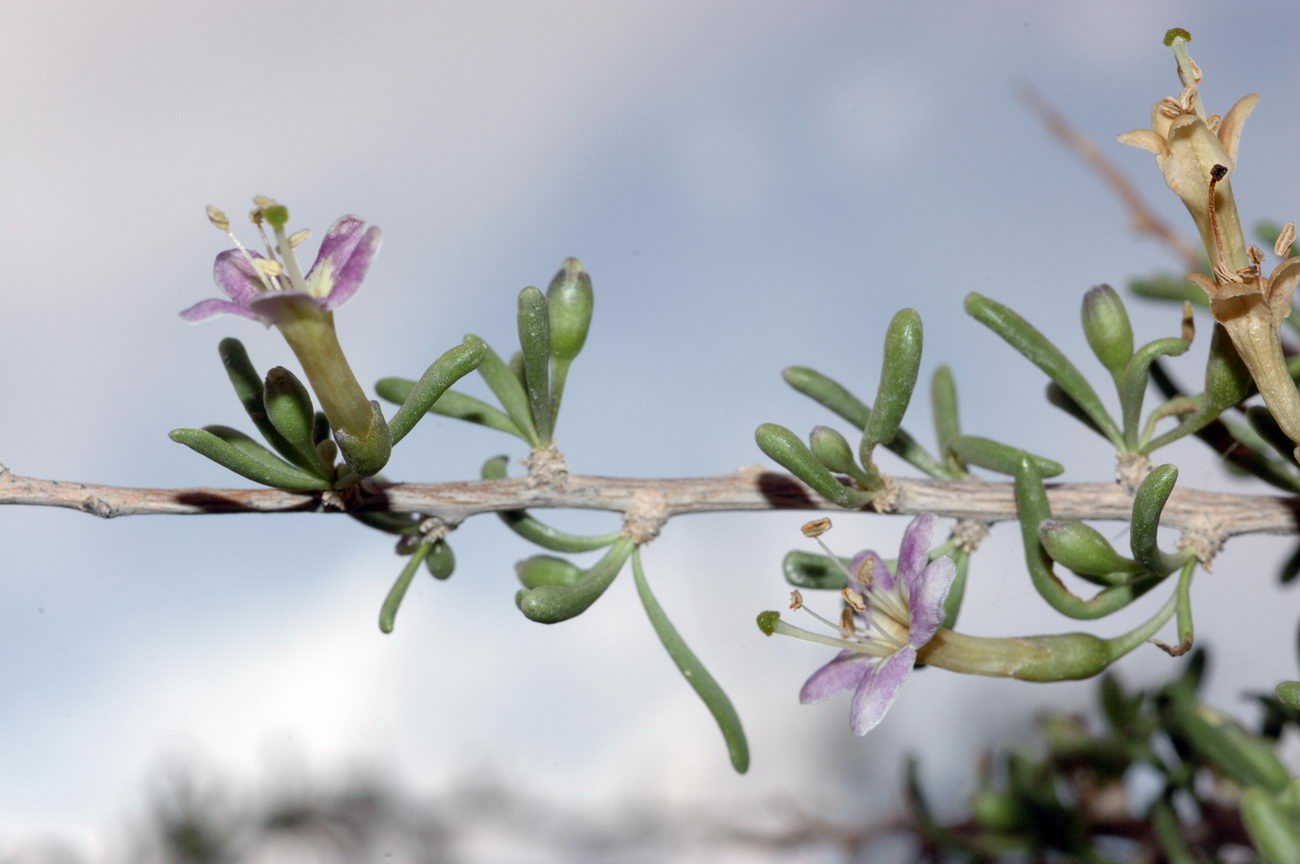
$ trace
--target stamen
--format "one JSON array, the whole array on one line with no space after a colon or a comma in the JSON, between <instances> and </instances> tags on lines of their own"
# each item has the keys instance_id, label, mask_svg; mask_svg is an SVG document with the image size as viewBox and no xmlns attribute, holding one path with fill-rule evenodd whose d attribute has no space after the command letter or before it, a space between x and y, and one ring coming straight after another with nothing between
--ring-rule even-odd
<instances>
[{"instance_id":1,"label":"stamen","mask_svg":"<svg viewBox=\"0 0 1300 864\"><path fill-rule=\"evenodd\" d=\"M830 518L822 518L816 520L810 521L801 526L801 531L805 537L812 539L819 537L828 532L832 526Z\"/></svg>"},{"instance_id":2,"label":"stamen","mask_svg":"<svg viewBox=\"0 0 1300 864\"><path fill-rule=\"evenodd\" d=\"M258 278L265 290L273 290L273 286L266 275L259 270L254 259L238 238L230 229L228 217L223 211L212 205L206 205L207 218L218 229L223 230L241 254L246 262Z\"/></svg>"},{"instance_id":3,"label":"stamen","mask_svg":"<svg viewBox=\"0 0 1300 864\"><path fill-rule=\"evenodd\" d=\"M311 234L310 229L303 229L289 236L289 241L290 247L295 249L309 238Z\"/></svg>"},{"instance_id":4,"label":"stamen","mask_svg":"<svg viewBox=\"0 0 1300 864\"><path fill-rule=\"evenodd\" d=\"M1253 267L1257 270L1264 261L1264 253L1256 245L1252 244L1247 247L1247 254L1252 263Z\"/></svg>"},{"instance_id":5,"label":"stamen","mask_svg":"<svg viewBox=\"0 0 1300 864\"><path fill-rule=\"evenodd\" d=\"M841 638L848 638L852 635L851 631L847 632L809 607L801 605L800 609L808 614L820 623L839 634Z\"/></svg>"},{"instance_id":6,"label":"stamen","mask_svg":"<svg viewBox=\"0 0 1300 864\"><path fill-rule=\"evenodd\" d=\"M796 610L802 608L803 604L802 594L796 589L791 591L789 608L792 610Z\"/></svg>"},{"instance_id":7,"label":"stamen","mask_svg":"<svg viewBox=\"0 0 1300 864\"><path fill-rule=\"evenodd\" d=\"M871 588L874 583L875 557L869 556L864 558L857 569L857 577L859 582Z\"/></svg>"},{"instance_id":8,"label":"stamen","mask_svg":"<svg viewBox=\"0 0 1300 864\"><path fill-rule=\"evenodd\" d=\"M283 267L279 262L271 259L254 259L252 263L255 270L261 275L268 277L276 277L283 274Z\"/></svg>"},{"instance_id":9,"label":"stamen","mask_svg":"<svg viewBox=\"0 0 1300 864\"><path fill-rule=\"evenodd\" d=\"M1296 226L1294 222L1289 222L1284 225L1274 246L1275 255L1281 258L1285 258L1289 256L1290 251L1296 237Z\"/></svg>"},{"instance_id":10,"label":"stamen","mask_svg":"<svg viewBox=\"0 0 1300 864\"><path fill-rule=\"evenodd\" d=\"M853 635L856 631L855 617L849 608L845 607L841 609L841 616L840 620L841 630Z\"/></svg>"},{"instance_id":11,"label":"stamen","mask_svg":"<svg viewBox=\"0 0 1300 864\"><path fill-rule=\"evenodd\" d=\"M841 595L847 604L855 610L861 612L866 611L866 604L863 595L847 587L841 590Z\"/></svg>"},{"instance_id":12,"label":"stamen","mask_svg":"<svg viewBox=\"0 0 1300 864\"><path fill-rule=\"evenodd\" d=\"M207 205L206 210L207 217L211 223L220 230L226 233L230 233L229 219L223 211L212 205Z\"/></svg>"},{"instance_id":13,"label":"stamen","mask_svg":"<svg viewBox=\"0 0 1300 864\"><path fill-rule=\"evenodd\" d=\"M854 579L852 575L841 561L818 536L813 538L835 565L849 580Z\"/></svg>"}]
</instances>

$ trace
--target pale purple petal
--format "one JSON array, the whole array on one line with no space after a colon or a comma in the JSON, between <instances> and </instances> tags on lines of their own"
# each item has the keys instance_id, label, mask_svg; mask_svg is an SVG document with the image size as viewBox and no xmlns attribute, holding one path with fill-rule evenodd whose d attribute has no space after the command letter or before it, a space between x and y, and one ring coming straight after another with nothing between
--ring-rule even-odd
<instances>
[{"instance_id":1,"label":"pale purple petal","mask_svg":"<svg viewBox=\"0 0 1300 864\"><path fill-rule=\"evenodd\" d=\"M839 693L856 688L869 672L874 658L855 652L844 650L831 661L814 672L800 690L800 703L809 704L823 701Z\"/></svg>"},{"instance_id":2,"label":"pale purple petal","mask_svg":"<svg viewBox=\"0 0 1300 864\"><path fill-rule=\"evenodd\" d=\"M234 314L254 320L258 320L257 316L244 306L227 300L217 299L209 299L200 302L182 311L179 315L187 321L196 322L221 314Z\"/></svg>"},{"instance_id":3,"label":"pale purple petal","mask_svg":"<svg viewBox=\"0 0 1300 864\"><path fill-rule=\"evenodd\" d=\"M906 529L900 548L898 563L898 576L910 591L927 564L931 536L933 532L935 517L929 513L923 513L916 516Z\"/></svg>"},{"instance_id":4,"label":"pale purple petal","mask_svg":"<svg viewBox=\"0 0 1300 864\"><path fill-rule=\"evenodd\" d=\"M219 253L214 263L214 278L218 286L237 304L244 305L264 287L243 251L232 249ZM252 257L262 257L250 252Z\"/></svg>"},{"instance_id":5,"label":"pale purple petal","mask_svg":"<svg viewBox=\"0 0 1300 864\"><path fill-rule=\"evenodd\" d=\"M328 288L337 279L337 275L345 266L361 239L365 221L349 214L336 220L327 231L321 243L317 258L306 275L306 281L314 290L318 290L316 284L321 279L329 280ZM328 291L321 291L323 296Z\"/></svg>"},{"instance_id":6,"label":"pale purple petal","mask_svg":"<svg viewBox=\"0 0 1300 864\"><path fill-rule=\"evenodd\" d=\"M857 577L865 560L871 559L875 565L872 571L874 582L883 586L885 590L893 590L895 579L893 574L882 559L873 550L865 550L856 555L852 560L848 569L852 577L851 581L855 590L865 594L867 590L867 585Z\"/></svg>"},{"instance_id":7,"label":"pale purple petal","mask_svg":"<svg viewBox=\"0 0 1300 864\"><path fill-rule=\"evenodd\" d=\"M382 236L379 227L371 227L363 235L340 272L336 276L334 284L324 304L325 309L333 309L345 303L359 288L382 241Z\"/></svg>"},{"instance_id":8,"label":"pale purple petal","mask_svg":"<svg viewBox=\"0 0 1300 864\"><path fill-rule=\"evenodd\" d=\"M940 627L945 613L944 604L956 572L956 565L949 557L945 556L930 562L910 588L910 600L911 622L909 636L909 643L918 649L926 644Z\"/></svg>"},{"instance_id":9,"label":"pale purple petal","mask_svg":"<svg viewBox=\"0 0 1300 864\"><path fill-rule=\"evenodd\" d=\"M324 314L319 300L304 292L292 291L274 291L260 293L249 302L249 309L258 319L268 324L279 324L306 317L318 317Z\"/></svg>"},{"instance_id":10,"label":"pale purple petal","mask_svg":"<svg viewBox=\"0 0 1300 864\"><path fill-rule=\"evenodd\" d=\"M853 697L850 712L850 724L853 732L861 736L872 730L881 721L896 697L899 689L911 673L916 657L916 650L909 645L873 666L869 674L863 677Z\"/></svg>"}]
</instances>

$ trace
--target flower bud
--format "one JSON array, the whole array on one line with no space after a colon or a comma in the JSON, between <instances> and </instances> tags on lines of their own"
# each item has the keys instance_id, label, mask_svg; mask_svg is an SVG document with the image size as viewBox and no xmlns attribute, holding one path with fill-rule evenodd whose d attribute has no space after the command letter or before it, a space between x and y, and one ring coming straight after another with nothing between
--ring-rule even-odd
<instances>
[{"instance_id":1,"label":"flower bud","mask_svg":"<svg viewBox=\"0 0 1300 864\"><path fill-rule=\"evenodd\" d=\"M1082 318L1083 328L1089 345L1104 367L1115 377L1120 376L1133 351L1134 345L1132 329L1126 310L1118 294L1109 285L1099 285L1086 292L1082 306Z\"/></svg>"},{"instance_id":2,"label":"flower bud","mask_svg":"<svg viewBox=\"0 0 1300 864\"><path fill-rule=\"evenodd\" d=\"M1113 573L1136 573L1141 569L1137 563L1118 554L1107 540L1099 531L1080 521L1072 519L1048 519L1039 524L1038 535L1041 543L1051 558L1076 573L1089 576L1106 576Z\"/></svg>"},{"instance_id":3,"label":"flower bud","mask_svg":"<svg viewBox=\"0 0 1300 864\"><path fill-rule=\"evenodd\" d=\"M552 356L563 363L571 361L581 352L587 337L592 317L594 300L590 276L585 271L579 258L567 258L550 283L547 292L550 321Z\"/></svg>"},{"instance_id":4,"label":"flower bud","mask_svg":"<svg viewBox=\"0 0 1300 864\"><path fill-rule=\"evenodd\" d=\"M425 559L425 567L434 579L445 580L453 574L455 565L455 558L451 548L444 540L440 539L435 541Z\"/></svg>"},{"instance_id":5,"label":"flower bud","mask_svg":"<svg viewBox=\"0 0 1300 864\"><path fill-rule=\"evenodd\" d=\"M831 471L843 474L854 475L862 473L854 461L852 450L846 439L834 429L824 426L816 426L810 435L810 448L814 456L827 468Z\"/></svg>"},{"instance_id":6,"label":"flower bud","mask_svg":"<svg viewBox=\"0 0 1300 864\"><path fill-rule=\"evenodd\" d=\"M577 582L582 574L581 569L567 560L553 556L537 555L516 563L516 573L522 585L529 590L542 585L551 585L570 586Z\"/></svg>"}]
</instances>

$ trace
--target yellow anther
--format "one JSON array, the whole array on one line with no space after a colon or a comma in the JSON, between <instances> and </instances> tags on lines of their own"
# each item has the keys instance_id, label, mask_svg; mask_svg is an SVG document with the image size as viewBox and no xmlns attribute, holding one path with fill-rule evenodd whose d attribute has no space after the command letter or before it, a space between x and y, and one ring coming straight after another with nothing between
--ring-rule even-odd
<instances>
[{"instance_id":1,"label":"yellow anther","mask_svg":"<svg viewBox=\"0 0 1300 864\"><path fill-rule=\"evenodd\" d=\"M207 205L206 209L207 217L211 223L220 230L224 232L229 232L230 228L228 217L222 210L212 205Z\"/></svg>"},{"instance_id":2,"label":"yellow anther","mask_svg":"<svg viewBox=\"0 0 1300 864\"><path fill-rule=\"evenodd\" d=\"M803 535L809 538L817 538L829 531L832 525L830 518L822 518L805 523L801 528Z\"/></svg>"}]
</instances>

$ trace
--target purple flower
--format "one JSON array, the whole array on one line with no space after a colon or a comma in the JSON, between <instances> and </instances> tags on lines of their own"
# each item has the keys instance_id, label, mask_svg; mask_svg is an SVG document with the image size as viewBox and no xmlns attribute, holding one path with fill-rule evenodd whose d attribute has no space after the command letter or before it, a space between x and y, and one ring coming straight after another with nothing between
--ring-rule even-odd
<instances>
[{"instance_id":1,"label":"purple flower","mask_svg":"<svg viewBox=\"0 0 1300 864\"><path fill-rule=\"evenodd\" d=\"M229 299L207 299L179 313L185 320L195 322L220 314L234 314L270 325L280 323L292 315L313 314L314 310L329 311L343 304L357 291L380 245L381 235L377 226L366 229L364 221L348 214L335 221L326 234L314 263L304 276L293 252L302 233L286 238L273 210L280 206L263 199L254 213L254 221L261 231L263 221L270 222L275 230L277 243L265 242L269 258L240 246L220 253L214 262L214 279ZM210 210L210 219L221 228L228 229L228 223L219 211Z\"/></svg>"},{"instance_id":2,"label":"purple flower","mask_svg":"<svg viewBox=\"0 0 1300 864\"><path fill-rule=\"evenodd\" d=\"M800 691L800 701L806 704L820 702L843 691L854 690L849 720L854 734L864 735L879 723L897 696L898 690L911 673L919 650L936 634L944 618L944 603L955 574L955 564L946 556L926 564L935 516L921 513L907 527L899 553L897 573L892 573L875 552L868 550L856 555L850 568L850 583L844 594L853 610L851 631L842 630L844 649L835 658L812 674Z\"/></svg>"}]
</instances>

